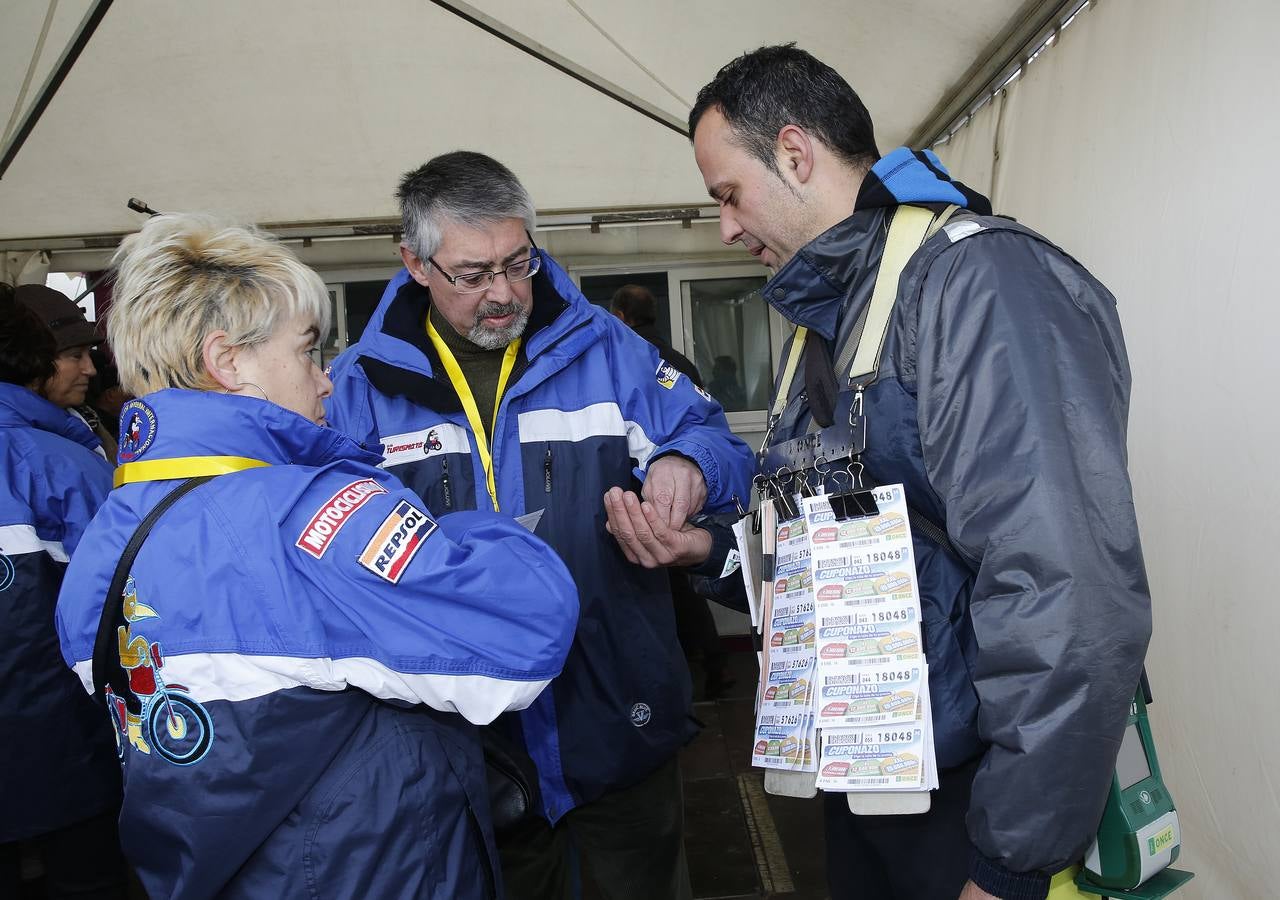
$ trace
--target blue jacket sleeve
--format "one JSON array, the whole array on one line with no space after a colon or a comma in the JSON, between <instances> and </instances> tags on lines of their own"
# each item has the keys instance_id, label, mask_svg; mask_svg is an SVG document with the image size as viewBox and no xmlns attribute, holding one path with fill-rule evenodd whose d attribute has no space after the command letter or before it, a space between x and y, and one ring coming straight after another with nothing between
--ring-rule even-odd
<instances>
[{"instance_id":1,"label":"blue jacket sleeve","mask_svg":"<svg viewBox=\"0 0 1280 900\"><path fill-rule=\"evenodd\" d=\"M706 511L712 513L733 511L735 496L745 504L749 499L749 488L755 462L748 446L730 430L722 408L712 397L659 357L654 347L611 316L602 316L611 369L633 456L638 460L641 475L655 458L676 452L698 464L707 483Z\"/></svg>"},{"instance_id":2,"label":"blue jacket sleeve","mask_svg":"<svg viewBox=\"0 0 1280 900\"><path fill-rule=\"evenodd\" d=\"M314 598L315 608L302 608L300 615L314 615L322 628L328 659L315 687L331 690L353 685L377 696L459 712L473 722L485 724L505 710L525 708L561 669L576 630L578 610L577 590L563 563L551 548L506 516L468 511L436 519L413 493L394 484L391 478L353 480L335 472L316 482L285 519L286 536L298 538L291 551L293 567L311 587L302 596ZM363 486L347 497L359 505L342 516L340 528L316 528L334 498L357 483Z\"/></svg>"}]
</instances>

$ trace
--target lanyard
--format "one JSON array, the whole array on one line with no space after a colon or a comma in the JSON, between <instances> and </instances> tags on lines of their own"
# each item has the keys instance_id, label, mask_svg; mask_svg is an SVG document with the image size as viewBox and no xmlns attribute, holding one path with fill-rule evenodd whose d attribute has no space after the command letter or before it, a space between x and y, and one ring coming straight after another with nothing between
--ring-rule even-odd
<instances>
[{"instance_id":1,"label":"lanyard","mask_svg":"<svg viewBox=\"0 0 1280 900\"><path fill-rule=\"evenodd\" d=\"M113 486L117 488L125 484L152 481L187 479L200 476L221 475L252 468L269 466L267 462L250 458L234 456L195 456L140 461L121 464L114 472Z\"/></svg>"},{"instance_id":2,"label":"lanyard","mask_svg":"<svg viewBox=\"0 0 1280 900\"><path fill-rule=\"evenodd\" d=\"M476 441L476 445L486 477L486 485L494 510L498 512L499 506L497 498L492 458L484 426L474 396L456 359L434 327L428 315L426 326L428 336L439 355L444 368L460 400ZM496 422L501 400L518 356L521 340L519 336L509 344L504 355L495 395L493 419L490 425L490 431L496 432Z\"/></svg>"}]
</instances>

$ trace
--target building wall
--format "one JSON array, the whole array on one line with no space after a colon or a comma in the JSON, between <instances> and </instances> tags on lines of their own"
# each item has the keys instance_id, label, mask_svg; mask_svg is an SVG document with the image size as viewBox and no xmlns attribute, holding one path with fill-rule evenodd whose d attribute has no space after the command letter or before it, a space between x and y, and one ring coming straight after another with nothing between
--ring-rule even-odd
<instances>
[{"instance_id":1,"label":"building wall","mask_svg":"<svg viewBox=\"0 0 1280 900\"><path fill-rule=\"evenodd\" d=\"M1280 8L1263 0L1210 4L1192 0L1103 0L1085 11L1025 73L938 152L956 176L992 194L996 207L1056 240L1107 284L1118 298L1134 375L1130 428L1130 464L1152 592L1155 625L1147 663L1156 700L1151 712L1162 767L1181 814L1184 854L1179 864L1198 875L1177 897L1250 900L1276 896L1274 836L1280 823L1280 707L1273 690L1280 677L1280 615L1274 566L1280 539L1280 474L1270 457L1280 435L1273 390L1280 379L1280 310L1276 307L1275 243L1280 234L1269 196L1280 129L1274 94L1280 67L1274 44Z\"/></svg>"}]
</instances>

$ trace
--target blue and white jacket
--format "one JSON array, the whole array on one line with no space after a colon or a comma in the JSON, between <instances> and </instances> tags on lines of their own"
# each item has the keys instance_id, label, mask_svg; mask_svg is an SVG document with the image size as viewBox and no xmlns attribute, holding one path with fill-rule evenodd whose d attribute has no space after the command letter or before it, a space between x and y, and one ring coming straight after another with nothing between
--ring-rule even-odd
<instances>
[{"instance_id":1,"label":"blue and white jacket","mask_svg":"<svg viewBox=\"0 0 1280 900\"><path fill-rule=\"evenodd\" d=\"M119 807L120 781L109 728L103 717L63 663L54 626L54 609L68 559L111 486L111 466L94 451L100 443L83 422L24 387L0 382L0 612L4 636L0 654L0 719L5 737L0 750L0 768L5 774L5 812L0 818L0 844L42 834Z\"/></svg>"},{"instance_id":2,"label":"blue and white jacket","mask_svg":"<svg viewBox=\"0 0 1280 900\"><path fill-rule=\"evenodd\" d=\"M606 530L602 494L615 485L627 488L657 456L676 452L696 462L706 478L708 512L731 510L736 496L746 502L753 463L749 449L729 431L721 406L662 361L652 346L602 309L591 305L554 261L543 253L542 269L533 279L533 307L510 383L498 407L492 445L497 499L502 512L515 517L542 512L536 530L563 558L580 590L581 620L565 672L508 728L523 741L537 767L546 816L553 822L577 805L639 781L671 757L695 734L688 670L677 641L667 572L630 565ZM369 447L382 450L386 466L434 509L489 509L491 504L476 443L458 398L423 327L431 298L402 270L390 283L361 340L333 363L329 421Z\"/></svg>"},{"instance_id":3,"label":"blue and white jacket","mask_svg":"<svg viewBox=\"0 0 1280 900\"><path fill-rule=\"evenodd\" d=\"M528 704L561 669L576 624L577 604L572 581L552 550L509 519L476 513L437 517L345 436L263 400L166 389L129 404L122 414L121 455L136 469L190 457L198 468L212 457L239 457L265 464L216 477L183 498L158 521L135 561L122 600L125 620L113 654L128 673L129 697L110 696L124 768L123 846L151 897L318 897L477 898L499 896L482 759L475 724ZM116 488L86 533L59 600L58 623L65 658L91 690L94 641L104 597L125 544L148 512L179 483L165 469L133 475L156 478Z\"/></svg>"}]
</instances>

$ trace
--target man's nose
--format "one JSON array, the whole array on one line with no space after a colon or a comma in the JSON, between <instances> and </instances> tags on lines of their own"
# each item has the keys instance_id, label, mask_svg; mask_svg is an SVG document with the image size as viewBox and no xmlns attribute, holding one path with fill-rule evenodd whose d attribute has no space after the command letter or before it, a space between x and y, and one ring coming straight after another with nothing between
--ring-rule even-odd
<instances>
[{"instance_id":1,"label":"man's nose","mask_svg":"<svg viewBox=\"0 0 1280 900\"><path fill-rule=\"evenodd\" d=\"M720 231L722 242L727 245L731 245L741 239L743 231L734 217L732 212L726 207L722 207L720 211Z\"/></svg>"},{"instance_id":2,"label":"man's nose","mask_svg":"<svg viewBox=\"0 0 1280 900\"><path fill-rule=\"evenodd\" d=\"M505 273L499 273L495 276L493 281L485 295L485 299L495 302L506 304L510 302L513 296L513 290L510 282Z\"/></svg>"}]
</instances>

